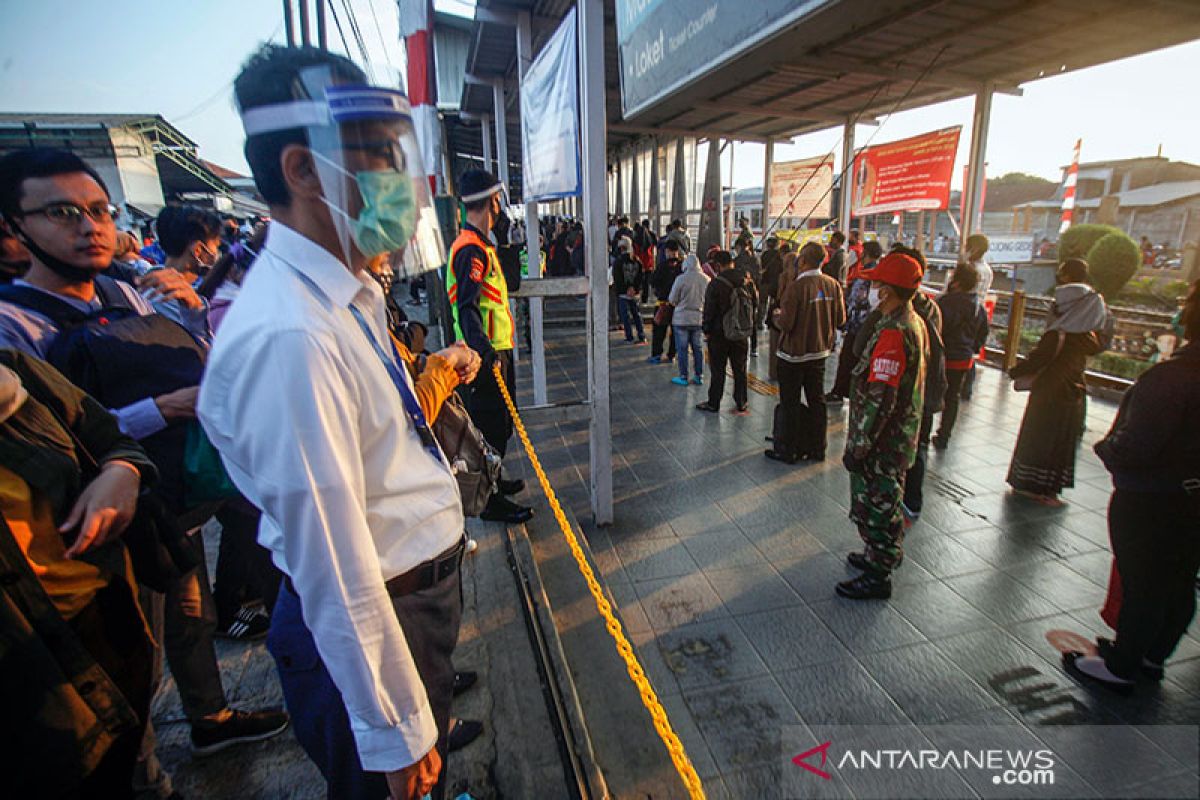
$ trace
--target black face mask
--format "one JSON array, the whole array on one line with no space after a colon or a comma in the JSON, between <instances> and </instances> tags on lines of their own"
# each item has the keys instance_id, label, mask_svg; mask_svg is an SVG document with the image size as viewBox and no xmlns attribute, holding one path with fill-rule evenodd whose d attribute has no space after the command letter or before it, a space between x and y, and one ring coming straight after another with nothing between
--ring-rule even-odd
<instances>
[{"instance_id":1,"label":"black face mask","mask_svg":"<svg viewBox=\"0 0 1200 800\"><path fill-rule=\"evenodd\" d=\"M94 270L86 268L80 268L49 254L42 248L10 218L8 221L11 228L21 242L34 257L57 275L65 280L75 283L84 283L92 281L98 273Z\"/></svg>"}]
</instances>

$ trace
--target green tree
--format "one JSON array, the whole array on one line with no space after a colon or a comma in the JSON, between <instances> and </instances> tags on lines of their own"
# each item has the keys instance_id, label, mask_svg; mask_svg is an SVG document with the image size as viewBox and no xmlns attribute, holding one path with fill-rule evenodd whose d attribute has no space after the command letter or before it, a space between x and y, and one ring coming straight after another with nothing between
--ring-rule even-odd
<instances>
[{"instance_id":1,"label":"green tree","mask_svg":"<svg viewBox=\"0 0 1200 800\"><path fill-rule=\"evenodd\" d=\"M1086 258L1092 247L1104 236L1114 233L1120 233L1119 229L1110 225L1094 224L1080 224L1072 226L1060 236L1058 247L1058 258L1060 263L1070 258Z\"/></svg>"},{"instance_id":2,"label":"green tree","mask_svg":"<svg viewBox=\"0 0 1200 800\"><path fill-rule=\"evenodd\" d=\"M1099 238L1088 251L1086 258L1089 265L1093 283L1097 290L1111 303L1135 274L1141 262L1141 253L1137 243L1123 232L1115 230Z\"/></svg>"}]
</instances>

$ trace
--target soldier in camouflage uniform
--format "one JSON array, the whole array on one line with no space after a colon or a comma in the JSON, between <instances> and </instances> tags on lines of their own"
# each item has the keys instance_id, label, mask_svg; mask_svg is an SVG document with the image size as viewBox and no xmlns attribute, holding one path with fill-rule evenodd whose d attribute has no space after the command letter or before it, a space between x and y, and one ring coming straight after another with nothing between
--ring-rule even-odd
<instances>
[{"instance_id":1,"label":"soldier in camouflage uniform","mask_svg":"<svg viewBox=\"0 0 1200 800\"><path fill-rule=\"evenodd\" d=\"M850 564L864 573L858 578L837 584L837 594L854 599L887 598L891 595L890 573L902 562L903 518L901 508L905 476L915 459L923 408L923 394L928 348L926 327L911 305L924 271L918 261L908 254L892 252L861 276L872 282L871 294L880 313L854 370L846 450L842 461L851 475L851 518L857 525L864 544L864 553L853 552L847 557Z\"/></svg>"}]
</instances>

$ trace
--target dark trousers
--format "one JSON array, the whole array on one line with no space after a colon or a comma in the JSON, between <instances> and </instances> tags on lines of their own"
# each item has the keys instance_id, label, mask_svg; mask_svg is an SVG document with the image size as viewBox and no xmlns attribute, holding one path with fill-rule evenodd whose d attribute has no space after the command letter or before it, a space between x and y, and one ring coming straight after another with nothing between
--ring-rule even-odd
<instances>
[{"instance_id":1,"label":"dark trousers","mask_svg":"<svg viewBox=\"0 0 1200 800\"><path fill-rule=\"evenodd\" d=\"M852 374L856 361L853 351L854 334L847 333L843 338L841 349L838 358L834 383L830 393L846 399L850 394Z\"/></svg>"},{"instance_id":2,"label":"dark trousers","mask_svg":"<svg viewBox=\"0 0 1200 800\"><path fill-rule=\"evenodd\" d=\"M219 628L223 629L230 626L244 601L261 600L268 611L274 606L282 574L274 565L269 551L257 543L256 538L261 512L242 497L229 500L215 515L222 527L213 593Z\"/></svg>"},{"instance_id":3,"label":"dark trousers","mask_svg":"<svg viewBox=\"0 0 1200 800\"><path fill-rule=\"evenodd\" d=\"M329 800L377 799L389 797L384 773L363 771L348 716L340 693L324 665L302 617L300 599L285 585L280 591L274 610L267 645L276 662L282 689L297 740L325 777ZM428 589L392 600L394 608L425 690L439 731L438 749L444 765L433 799L438 800L444 796L446 746L453 691L454 667L451 658L456 644L462 613L460 572L456 572Z\"/></svg>"},{"instance_id":4,"label":"dark trousers","mask_svg":"<svg viewBox=\"0 0 1200 800\"><path fill-rule=\"evenodd\" d=\"M708 401L711 406L719 408L724 393L727 363L732 369L734 381L733 394L736 406L740 408L746 406L748 401L747 374L748 342L744 341L738 342L730 341L718 332L709 338L708 345L712 380L709 388Z\"/></svg>"},{"instance_id":5,"label":"dark trousers","mask_svg":"<svg viewBox=\"0 0 1200 800\"><path fill-rule=\"evenodd\" d=\"M470 387L467 405L471 419L489 444L503 457L506 452L508 442L513 433L514 426L493 371L489 368L480 370L474 382ZM504 350L496 352L496 363L500 364L506 386L515 403L514 372L512 350Z\"/></svg>"},{"instance_id":6,"label":"dark trousers","mask_svg":"<svg viewBox=\"0 0 1200 800\"><path fill-rule=\"evenodd\" d=\"M776 450L785 456L792 457L805 456L823 459L826 451L827 411L824 396L824 383L827 358L795 364L780 358L777 366L780 388L780 401L783 423L783 443L776 442Z\"/></svg>"},{"instance_id":7,"label":"dark trousers","mask_svg":"<svg viewBox=\"0 0 1200 800\"><path fill-rule=\"evenodd\" d=\"M152 693L153 645L147 636L130 589L118 580L98 592L95 598L70 621L70 625L87 651L115 684L140 720L140 725L119 735L94 769L82 782L77 795L82 798L132 798L134 770L149 715Z\"/></svg>"},{"instance_id":8,"label":"dark trousers","mask_svg":"<svg viewBox=\"0 0 1200 800\"><path fill-rule=\"evenodd\" d=\"M652 328L651 349L651 357L659 357L663 356L665 342L667 349L666 355L668 360L672 360L675 358L676 346L674 336L669 335L673 327L669 324L662 324L654 323Z\"/></svg>"},{"instance_id":9,"label":"dark trousers","mask_svg":"<svg viewBox=\"0 0 1200 800\"><path fill-rule=\"evenodd\" d=\"M966 372L965 378L962 385L961 392L961 399L971 401L976 375L976 363L973 361L970 368Z\"/></svg>"},{"instance_id":10,"label":"dark trousers","mask_svg":"<svg viewBox=\"0 0 1200 800\"><path fill-rule=\"evenodd\" d=\"M621 296L617 298L618 306L618 313L624 330L626 341L633 341L633 330L636 329L638 340L645 341L642 318L637 298L631 298L627 296Z\"/></svg>"},{"instance_id":11,"label":"dark trousers","mask_svg":"<svg viewBox=\"0 0 1200 800\"><path fill-rule=\"evenodd\" d=\"M927 413L922 416L915 461L906 474L904 489L903 503L913 514L919 514L923 507L923 482L925 476L929 445L933 422L933 413Z\"/></svg>"},{"instance_id":12,"label":"dark trousers","mask_svg":"<svg viewBox=\"0 0 1200 800\"><path fill-rule=\"evenodd\" d=\"M963 386L969 372L968 370L953 370L947 369L946 373L947 379L947 386L944 403L937 437L948 442L951 436L958 417Z\"/></svg>"},{"instance_id":13,"label":"dark trousers","mask_svg":"<svg viewBox=\"0 0 1200 800\"><path fill-rule=\"evenodd\" d=\"M1114 649L1106 659L1106 665L1113 674L1126 679L1135 678L1144 658L1161 665L1170 657L1190 624L1196 609L1195 581L1200 563L1200 515L1196 498L1185 494L1145 493L1116 489L1112 495L1108 517L1111 542L1122 587L1122 597Z\"/></svg>"}]
</instances>

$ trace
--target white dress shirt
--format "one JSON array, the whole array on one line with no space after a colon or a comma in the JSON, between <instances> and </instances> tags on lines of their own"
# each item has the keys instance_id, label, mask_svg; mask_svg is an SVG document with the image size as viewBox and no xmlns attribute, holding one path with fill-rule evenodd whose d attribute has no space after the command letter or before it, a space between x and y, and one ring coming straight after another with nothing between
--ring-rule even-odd
<instances>
[{"instance_id":1,"label":"white dress shirt","mask_svg":"<svg viewBox=\"0 0 1200 800\"><path fill-rule=\"evenodd\" d=\"M977 296L982 304L985 301L993 283L993 270L985 259L981 258L971 263L977 272L978 278L976 289Z\"/></svg>"},{"instance_id":2,"label":"white dress shirt","mask_svg":"<svg viewBox=\"0 0 1200 800\"><path fill-rule=\"evenodd\" d=\"M377 341L388 350L384 301L379 286L366 275L356 276L325 249L278 222L272 222L266 244L219 329L201 388L197 413L239 490L263 512L258 538L296 587L306 625L348 711L364 771L394 771L415 762L436 744L437 732L428 699L384 583L448 549L462 536L464 524L458 487L447 467L425 450L403 408L398 390L348 308L353 304L370 324Z\"/></svg>"}]
</instances>

